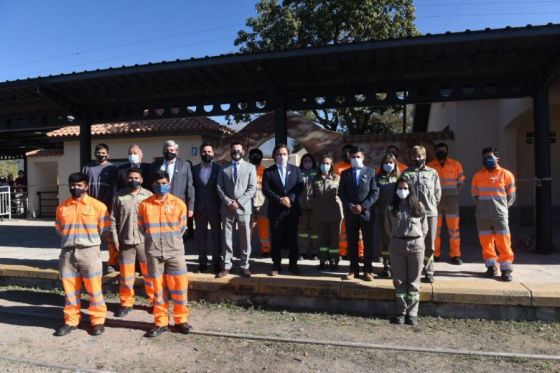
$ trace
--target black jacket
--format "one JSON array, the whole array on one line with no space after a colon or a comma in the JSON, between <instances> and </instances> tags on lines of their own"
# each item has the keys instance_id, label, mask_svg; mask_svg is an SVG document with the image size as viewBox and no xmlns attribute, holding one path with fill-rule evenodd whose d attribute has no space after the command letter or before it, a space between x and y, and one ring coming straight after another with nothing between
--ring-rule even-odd
<instances>
[{"instance_id":1,"label":"black jacket","mask_svg":"<svg viewBox=\"0 0 560 373\"><path fill-rule=\"evenodd\" d=\"M276 164L266 169L263 176L262 187L263 192L268 200L268 218L274 218L293 213L298 215L302 214L298 198L303 189L303 181L300 169L294 165L288 164L286 177L285 186L283 185ZM280 204L280 199L287 196L291 202L291 208L287 208Z\"/></svg>"},{"instance_id":2,"label":"black jacket","mask_svg":"<svg viewBox=\"0 0 560 373\"><path fill-rule=\"evenodd\" d=\"M194 210L195 214L200 213L207 213L218 214L220 213L221 201L217 192L217 182L219 173L221 169L220 165L214 162L211 163L212 170L207 184L205 185L200 178L200 172L202 165L198 164L193 167L193 183L196 195Z\"/></svg>"},{"instance_id":3,"label":"black jacket","mask_svg":"<svg viewBox=\"0 0 560 373\"><path fill-rule=\"evenodd\" d=\"M373 213L375 204L379 196L379 190L376 183L374 170L372 168L363 166L360 176L359 184L356 185L352 168L346 170L342 172L339 186L338 195L342 202L345 217L350 216L355 216L350 209L351 205L362 205L362 213L360 214L360 218L368 222Z\"/></svg>"}]
</instances>

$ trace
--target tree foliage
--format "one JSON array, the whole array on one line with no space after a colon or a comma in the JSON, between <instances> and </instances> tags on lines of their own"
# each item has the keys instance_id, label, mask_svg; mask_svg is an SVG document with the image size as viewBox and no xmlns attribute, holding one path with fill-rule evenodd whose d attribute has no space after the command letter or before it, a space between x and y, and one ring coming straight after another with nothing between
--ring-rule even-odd
<instances>
[{"instance_id":1,"label":"tree foliage","mask_svg":"<svg viewBox=\"0 0 560 373\"><path fill-rule=\"evenodd\" d=\"M246 24L249 30L240 30L234 44L240 47L240 51L247 53L273 51L296 48L330 45L370 40L407 37L418 34L414 24L415 10L412 0L285 0L281 2L274 0L261 0L256 4L257 16L248 18ZM314 117L326 129L345 131L352 133L382 133L391 132L391 127L381 121L388 110L399 114L400 107L386 107L382 108L364 107L313 111Z\"/></svg>"}]
</instances>

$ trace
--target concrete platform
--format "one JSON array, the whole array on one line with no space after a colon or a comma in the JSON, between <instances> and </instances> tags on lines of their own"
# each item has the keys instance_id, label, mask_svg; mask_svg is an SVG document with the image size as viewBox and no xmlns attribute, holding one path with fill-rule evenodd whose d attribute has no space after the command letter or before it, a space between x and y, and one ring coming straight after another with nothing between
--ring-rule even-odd
<instances>
[{"instance_id":1,"label":"concrete platform","mask_svg":"<svg viewBox=\"0 0 560 373\"><path fill-rule=\"evenodd\" d=\"M516 253L514 281L509 283L483 277L484 269L476 243L476 232L472 241L473 232L466 231L463 235L463 257L466 263L458 267L445 262L436 262L436 282L432 284L422 283L420 314L448 317L497 319L560 320L560 253L544 256L521 251ZM249 305L319 312L334 312L365 315L391 315L395 291L391 280L376 278L373 282L367 283L360 279L348 281L342 279L348 263L342 261L340 272L317 271L317 261L301 261L302 276L281 275L277 277L270 277L265 274L271 267L270 259L254 258L252 262L253 277L247 279L234 275L217 280L212 274L189 273L189 299L205 299L211 301L231 301ZM15 285L28 287L59 288L57 265L59 251L58 240L50 222L12 222L0 222L0 285ZM118 273L104 276L104 289L117 291ZM196 269L195 255L187 255L188 270ZM194 253L194 241L187 241L187 253ZM142 279L137 278L137 290L142 293ZM375 271L380 272L382 268L380 263L374 263ZM108 253L101 252L105 260Z\"/></svg>"}]
</instances>

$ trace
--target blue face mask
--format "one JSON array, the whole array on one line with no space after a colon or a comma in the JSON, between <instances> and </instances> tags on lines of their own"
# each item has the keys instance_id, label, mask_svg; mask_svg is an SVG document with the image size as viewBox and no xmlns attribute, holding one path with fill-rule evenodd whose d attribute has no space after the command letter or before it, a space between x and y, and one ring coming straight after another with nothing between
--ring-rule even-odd
<instances>
[{"instance_id":1,"label":"blue face mask","mask_svg":"<svg viewBox=\"0 0 560 373\"><path fill-rule=\"evenodd\" d=\"M156 194L160 194L160 195L169 193L170 191L170 184L161 185L159 184L154 184L153 187L153 192Z\"/></svg>"},{"instance_id":2,"label":"blue face mask","mask_svg":"<svg viewBox=\"0 0 560 373\"><path fill-rule=\"evenodd\" d=\"M494 156L490 156L488 157L484 157L483 159L483 163L484 167L488 169L492 169L496 168L497 164L497 160Z\"/></svg>"}]
</instances>

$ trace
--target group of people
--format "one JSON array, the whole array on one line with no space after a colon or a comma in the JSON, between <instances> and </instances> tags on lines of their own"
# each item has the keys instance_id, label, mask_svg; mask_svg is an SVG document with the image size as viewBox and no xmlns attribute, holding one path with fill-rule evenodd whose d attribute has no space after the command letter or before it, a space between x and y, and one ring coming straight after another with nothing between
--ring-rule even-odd
<instances>
[{"instance_id":1,"label":"group of people","mask_svg":"<svg viewBox=\"0 0 560 373\"><path fill-rule=\"evenodd\" d=\"M259 149L250 149L247 163L243 144L235 142L230 145L230 160L221 165L214 161L214 147L207 142L200 146L201 163L194 166L178 157L179 145L171 140L163 145L163 159L150 164L143 162L142 149L133 143L128 150L128 163L118 167L109 162L109 146L100 143L95 149L96 160L68 178L71 196L57 208L56 227L61 236L62 248L59 265L66 299L64 310L65 324L54 333L60 337L69 333L79 324L82 281L89 296L89 309L92 335L103 334L106 309L101 290L102 263L99 254L101 245L106 244L109 252L108 271L119 270L120 307L114 316L125 317L134 306L134 281L137 261L143 274L146 293L153 307L154 327L146 333L146 337L155 337L169 330L169 297L174 301L173 315L176 332L189 333L187 298L188 281L183 238L188 229L190 219L194 220L200 272L209 271L208 250L211 254L213 271L218 278L229 276L233 268L235 230L239 249L239 275L251 277L250 262L253 230L257 229L262 255L272 257L271 277L281 273L283 249L289 250L289 272L299 275L298 261L301 255L306 258L319 257L319 269L338 269L339 257L348 257L351 267L345 278L349 280L359 277L362 262L364 281L374 280L373 261L383 260L383 277L392 278L396 291L396 314L392 322L417 325L420 279L424 269L426 282L434 282L434 264L441 256L441 233L444 215L449 234L451 263L461 265L458 193L466 181L461 164L448 156L448 146L442 142L436 146L436 159L426 165L426 148L415 145L410 152L411 166L399 163L397 146L389 146L376 169L366 166L364 150L347 144L343 149L343 160L335 163L331 155L322 155L317 163L310 153L303 156L299 167L288 163L290 149L284 144L277 144L272 152L274 164L266 169L262 164L263 154ZM471 191L476 203L476 218L488 277L495 277L499 262L502 280L511 281L513 255L508 225L508 208L516 198L513 174L498 165L499 153L494 147L482 150L483 168L473 176Z\"/></svg>"}]
</instances>

